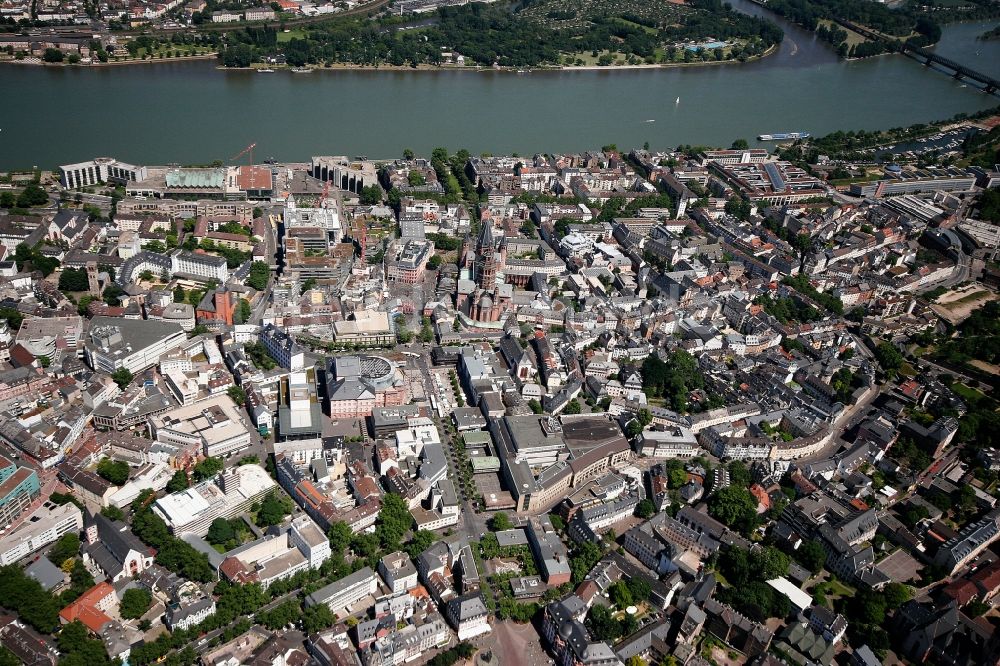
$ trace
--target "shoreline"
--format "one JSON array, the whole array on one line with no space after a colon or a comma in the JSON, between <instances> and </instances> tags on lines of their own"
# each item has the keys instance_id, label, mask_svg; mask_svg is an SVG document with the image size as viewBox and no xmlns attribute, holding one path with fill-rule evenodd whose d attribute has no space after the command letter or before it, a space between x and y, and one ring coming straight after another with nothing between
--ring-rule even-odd
<instances>
[{"instance_id":1,"label":"shoreline","mask_svg":"<svg viewBox=\"0 0 1000 666\"><path fill-rule=\"evenodd\" d=\"M188 56L181 56L169 58L159 58L143 60L139 59L134 59L119 61L80 63L59 62L55 63L39 62L27 62L23 60L0 60L0 65L4 64L43 67L86 68L160 64L168 64L172 62L179 62L218 59L217 53Z\"/></svg>"},{"instance_id":2,"label":"shoreline","mask_svg":"<svg viewBox=\"0 0 1000 666\"><path fill-rule=\"evenodd\" d=\"M777 52L781 44L775 44L760 55L743 61L734 60L628 64L602 66L598 65L543 65L525 68L420 64L415 67L407 65L359 65L340 63L329 65L306 65L302 67L263 64L249 67L227 67L218 64L215 69L220 71L251 72L272 68L275 72L302 69L310 71L371 72L441 72L445 71L478 73L489 72L522 74L556 72L643 70L749 64L765 58ZM83 63L65 63L27 62L23 60L1 60L0 64L52 67L73 67L88 68L113 66L154 65L205 60L218 60L218 53L170 58Z\"/></svg>"}]
</instances>

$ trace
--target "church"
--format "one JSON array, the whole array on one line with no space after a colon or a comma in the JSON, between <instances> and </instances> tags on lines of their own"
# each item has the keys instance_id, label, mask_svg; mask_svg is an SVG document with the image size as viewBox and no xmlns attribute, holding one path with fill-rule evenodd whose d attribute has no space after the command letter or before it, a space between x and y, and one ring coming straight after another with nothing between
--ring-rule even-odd
<instances>
[{"instance_id":1,"label":"church","mask_svg":"<svg viewBox=\"0 0 1000 666\"><path fill-rule=\"evenodd\" d=\"M491 220L485 220L474 247L470 236L466 235L463 243L460 260L460 274L457 287L456 308L474 321L485 322L499 322L504 313L510 310L513 293L513 286L505 283L502 272L506 264L507 250L506 237L501 233L495 235Z\"/></svg>"}]
</instances>

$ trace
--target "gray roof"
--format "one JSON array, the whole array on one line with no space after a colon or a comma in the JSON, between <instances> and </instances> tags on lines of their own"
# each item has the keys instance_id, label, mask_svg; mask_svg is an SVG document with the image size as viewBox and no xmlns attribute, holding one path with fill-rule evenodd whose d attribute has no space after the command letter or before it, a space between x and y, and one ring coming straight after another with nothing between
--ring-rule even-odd
<instances>
[{"instance_id":1,"label":"gray roof","mask_svg":"<svg viewBox=\"0 0 1000 666\"><path fill-rule=\"evenodd\" d=\"M60 568L56 566L46 557L40 557L26 568L25 572L28 576L38 581L46 592L51 590L65 581L65 574Z\"/></svg>"}]
</instances>

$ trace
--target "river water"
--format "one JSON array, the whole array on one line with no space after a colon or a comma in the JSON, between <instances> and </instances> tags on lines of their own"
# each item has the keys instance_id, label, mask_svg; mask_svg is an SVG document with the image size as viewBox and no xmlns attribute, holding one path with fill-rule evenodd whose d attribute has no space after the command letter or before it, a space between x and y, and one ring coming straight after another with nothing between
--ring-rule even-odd
<instances>
[{"instance_id":1,"label":"river water","mask_svg":"<svg viewBox=\"0 0 1000 666\"><path fill-rule=\"evenodd\" d=\"M670 148L682 143L720 145L766 133L807 130L817 136L839 129L878 129L940 119L997 106L999 100L898 54L845 63L813 35L771 15L786 31L778 53L753 63L695 67L608 71L511 72L435 71L315 71L309 74L219 71L211 61L88 68L0 67L0 168L39 166L44 169L105 154L138 163L201 163L228 159L255 141L255 159L305 161L312 155L364 155L380 158L398 155L406 146L426 155L436 146L480 152L543 152L591 149L611 142L627 148L649 142L653 148ZM1000 39L981 43L974 38L993 23L947 25L937 51L982 72L1000 76ZM756 14L765 11L745 0L733 0L737 8Z\"/></svg>"}]
</instances>

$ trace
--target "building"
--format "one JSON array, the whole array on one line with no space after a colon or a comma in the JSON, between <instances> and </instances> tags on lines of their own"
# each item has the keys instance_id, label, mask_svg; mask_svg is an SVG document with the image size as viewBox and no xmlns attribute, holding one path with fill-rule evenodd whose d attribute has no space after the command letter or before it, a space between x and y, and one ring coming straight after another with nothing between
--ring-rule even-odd
<instances>
[{"instance_id":1,"label":"building","mask_svg":"<svg viewBox=\"0 0 1000 666\"><path fill-rule=\"evenodd\" d=\"M19 467L7 458L0 456L0 527L5 527L11 524L41 493L41 486L37 472L33 469L25 467Z\"/></svg>"},{"instance_id":2,"label":"building","mask_svg":"<svg viewBox=\"0 0 1000 666\"><path fill-rule=\"evenodd\" d=\"M205 535L212 521L219 517L228 519L240 514L265 497L268 493L276 490L277 486L260 465L244 465L231 468L214 479L205 481L193 487L165 496L154 503L153 510L167 525L173 534L192 533Z\"/></svg>"},{"instance_id":3,"label":"building","mask_svg":"<svg viewBox=\"0 0 1000 666\"><path fill-rule=\"evenodd\" d=\"M159 442L185 448L197 447L205 456L230 456L251 446L253 441L249 427L231 399L224 393L201 401L150 417L148 422L152 438Z\"/></svg>"},{"instance_id":4,"label":"building","mask_svg":"<svg viewBox=\"0 0 1000 666\"><path fill-rule=\"evenodd\" d=\"M199 624L216 612L215 599L209 596L192 601L187 601L183 603L172 603L168 605L164 617L167 628L171 631L186 630Z\"/></svg>"},{"instance_id":5,"label":"building","mask_svg":"<svg viewBox=\"0 0 1000 666\"><path fill-rule=\"evenodd\" d=\"M982 552L1000 536L1000 509L994 509L978 520L970 523L963 527L959 534L942 544L938 549L934 562L938 566L943 567L953 574Z\"/></svg>"},{"instance_id":6,"label":"building","mask_svg":"<svg viewBox=\"0 0 1000 666\"><path fill-rule=\"evenodd\" d=\"M112 621L107 613L118 603L114 587L107 582L101 582L96 585L86 592L75 601L60 611L59 616L63 623L68 624L78 620L92 632L98 634Z\"/></svg>"},{"instance_id":7,"label":"building","mask_svg":"<svg viewBox=\"0 0 1000 666\"><path fill-rule=\"evenodd\" d=\"M186 277L201 282L206 282L214 280L221 284L226 282L229 276L226 258L207 254L200 252L190 252L183 250L177 250L170 256L171 266L171 273L175 276Z\"/></svg>"},{"instance_id":8,"label":"building","mask_svg":"<svg viewBox=\"0 0 1000 666\"><path fill-rule=\"evenodd\" d=\"M86 527L86 544L83 549L84 563L103 572L113 584L125 578L134 578L153 565L154 555L150 548L146 546L133 534L125 523L111 520L99 513L88 520Z\"/></svg>"},{"instance_id":9,"label":"building","mask_svg":"<svg viewBox=\"0 0 1000 666\"><path fill-rule=\"evenodd\" d=\"M63 165L59 167L61 185L68 189L76 189L109 183L120 184L145 180L148 176L146 167L129 164L110 157L99 157L92 160L75 164Z\"/></svg>"},{"instance_id":10,"label":"building","mask_svg":"<svg viewBox=\"0 0 1000 666\"><path fill-rule=\"evenodd\" d=\"M567 549L552 525L548 515L542 515L529 518L527 533L530 546L546 583L553 587L569 582L572 574Z\"/></svg>"},{"instance_id":11,"label":"building","mask_svg":"<svg viewBox=\"0 0 1000 666\"><path fill-rule=\"evenodd\" d=\"M579 596L572 594L560 601L553 602L545 606L542 632L556 657L556 664L560 666L622 666L622 662L607 643L593 640L583 623L588 607Z\"/></svg>"},{"instance_id":12,"label":"building","mask_svg":"<svg viewBox=\"0 0 1000 666\"><path fill-rule=\"evenodd\" d=\"M384 407L394 407L405 405L409 400L409 393L405 379L395 363L381 356L365 355L363 356L342 356L331 359L327 374L327 411L332 418L353 418L370 416L375 408Z\"/></svg>"},{"instance_id":13,"label":"building","mask_svg":"<svg viewBox=\"0 0 1000 666\"><path fill-rule=\"evenodd\" d=\"M93 369L110 374L123 368L137 374L158 362L161 355L180 346L188 339L179 324L150 320L139 320L98 316L93 319L85 345L85 357Z\"/></svg>"},{"instance_id":14,"label":"building","mask_svg":"<svg viewBox=\"0 0 1000 666\"><path fill-rule=\"evenodd\" d=\"M428 241L410 239L397 241L386 254L386 279L391 282L396 282L406 284L415 284L422 281L428 260L434 255L434 246L432 242Z\"/></svg>"},{"instance_id":15,"label":"building","mask_svg":"<svg viewBox=\"0 0 1000 666\"><path fill-rule=\"evenodd\" d=\"M396 335L394 323L387 313L373 310L362 310L354 312L352 319L333 322L333 330L334 340L339 344L361 347L378 347L395 345Z\"/></svg>"},{"instance_id":16,"label":"building","mask_svg":"<svg viewBox=\"0 0 1000 666\"><path fill-rule=\"evenodd\" d=\"M315 368L311 367L307 370L290 372L287 376L279 378L278 389L278 404L277 437L280 441L297 440L319 440L322 435L322 409L317 394L315 379Z\"/></svg>"},{"instance_id":17,"label":"building","mask_svg":"<svg viewBox=\"0 0 1000 666\"><path fill-rule=\"evenodd\" d=\"M64 534L72 532L80 532L83 527L83 513L74 503L58 505L47 501L33 513L15 529L3 535L0 541L0 566L7 566L33 553L38 552L47 545L56 541Z\"/></svg>"},{"instance_id":18,"label":"building","mask_svg":"<svg viewBox=\"0 0 1000 666\"><path fill-rule=\"evenodd\" d=\"M379 562L377 571L393 593L397 593L410 590L418 585L417 571L409 556L400 551L385 555Z\"/></svg>"},{"instance_id":19,"label":"building","mask_svg":"<svg viewBox=\"0 0 1000 666\"><path fill-rule=\"evenodd\" d=\"M342 615L360 601L375 594L378 588L378 582L374 571L369 567L365 567L306 596L306 606L325 604L335 613Z\"/></svg>"},{"instance_id":20,"label":"building","mask_svg":"<svg viewBox=\"0 0 1000 666\"><path fill-rule=\"evenodd\" d=\"M283 367L295 371L303 370L305 360L305 350L298 345L285 330L279 328L269 323L262 328L260 335L260 341L265 347L270 355Z\"/></svg>"},{"instance_id":21,"label":"building","mask_svg":"<svg viewBox=\"0 0 1000 666\"><path fill-rule=\"evenodd\" d=\"M331 555L329 541L308 515L301 515L293 519L288 527L277 533L270 532L263 537L230 551L219 567L220 574L234 584L258 583L265 589L276 581L289 578L302 571L319 568Z\"/></svg>"},{"instance_id":22,"label":"building","mask_svg":"<svg viewBox=\"0 0 1000 666\"><path fill-rule=\"evenodd\" d=\"M491 627L488 620L489 612L479 591L459 596L448 601L445 607L445 613L448 620L456 632L460 641L468 640L491 631Z\"/></svg>"},{"instance_id":23,"label":"building","mask_svg":"<svg viewBox=\"0 0 1000 666\"><path fill-rule=\"evenodd\" d=\"M502 273L506 264L507 254L506 235L494 233L492 220L484 220L474 248L469 235L464 239L460 260L460 275L457 283L456 308L475 322L498 322L502 314L511 308L513 287L498 280L498 272Z\"/></svg>"}]
</instances>

